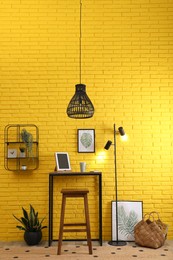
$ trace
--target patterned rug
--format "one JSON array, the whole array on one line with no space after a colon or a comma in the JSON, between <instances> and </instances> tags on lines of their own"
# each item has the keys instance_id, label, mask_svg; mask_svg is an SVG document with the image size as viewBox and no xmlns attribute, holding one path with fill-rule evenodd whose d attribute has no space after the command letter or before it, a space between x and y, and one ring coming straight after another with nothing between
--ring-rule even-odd
<instances>
[{"instance_id":1,"label":"patterned rug","mask_svg":"<svg viewBox=\"0 0 173 260\"><path fill-rule=\"evenodd\" d=\"M89 255L88 251L88 247L84 244L78 244L74 242L68 243L63 244L62 249L62 254L57 256L57 246L55 242L50 248L44 242L37 246L27 246L26 244L17 242L11 243L0 243L0 260L11 260L13 259L26 260L30 259L35 260L42 260L46 259L55 260L59 259L65 260L69 259L74 260L89 260L94 259L105 260L109 259L110 260L119 260L142 259L152 259L157 260L162 259L169 260L173 260L173 241L166 241L164 246L158 249L153 249L136 246L134 242L127 243L126 246L119 247L111 246L106 243L105 242L103 246L93 245L93 254Z\"/></svg>"}]
</instances>

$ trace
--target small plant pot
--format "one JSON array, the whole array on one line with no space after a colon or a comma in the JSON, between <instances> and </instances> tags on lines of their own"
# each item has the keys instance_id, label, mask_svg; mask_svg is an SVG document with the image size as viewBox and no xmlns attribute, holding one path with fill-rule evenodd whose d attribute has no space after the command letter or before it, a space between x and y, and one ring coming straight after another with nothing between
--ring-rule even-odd
<instances>
[{"instance_id":1,"label":"small plant pot","mask_svg":"<svg viewBox=\"0 0 173 260\"><path fill-rule=\"evenodd\" d=\"M21 158L25 158L26 156L26 149L24 147L20 147L19 150L20 150L19 157Z\"/></svg>"},{"instance_id":2,"label":"small plant pot","mask_svg":"<svg viewBox=\"0 0 173 260\"><path fill-rule=\"evenodd\" d=\"M25 158L26 157L26 153L24 152L20 152L19 157L21 158Z\"/></svg>"},{"instance_id":3,"label":"small plant pot","mask_svg":"<svg viewBox=\"0 0 173 260\"><path fill-rule=\"evenodd\" d=\"M30 245L35 245L39 244L40 240L41 242L42 236L42 231L32 232L25 231L24 235L24 239L27 244Z\"/></svg>"}]
</instances>

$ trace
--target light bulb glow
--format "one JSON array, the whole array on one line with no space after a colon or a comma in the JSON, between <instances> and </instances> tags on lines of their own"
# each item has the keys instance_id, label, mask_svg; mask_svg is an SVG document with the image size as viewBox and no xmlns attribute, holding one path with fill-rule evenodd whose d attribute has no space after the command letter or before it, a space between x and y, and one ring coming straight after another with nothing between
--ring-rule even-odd
<instances>
[{"instance_id":1,"label":"light bulb glow","mask_svg":"<svg viewBox=\"0 0 173 260\"><path fill-rule=\"evenodd\" d=\"M98 152L98 153L96 157L96 159L98 163L104 163L104 161L106 157L106 151L102 151Z\"/></svg>"},{"instance_id":2,"label":"light bulb glow","mask_svg":"<svg viewBox=\"0 0 173 260\"><path fill-rule=\"evenodd\" d=\"M128 140L128 136L126 134L120 137L123 142L127 141Z\"/></svg>"}]
</instances>

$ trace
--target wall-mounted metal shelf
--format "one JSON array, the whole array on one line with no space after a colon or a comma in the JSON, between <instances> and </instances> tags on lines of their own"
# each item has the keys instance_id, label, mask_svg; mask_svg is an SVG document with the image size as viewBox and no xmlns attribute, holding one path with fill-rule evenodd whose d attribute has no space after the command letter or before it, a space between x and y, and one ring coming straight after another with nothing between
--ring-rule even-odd
<instances>
[{"instance_id":1,"label":"wall-mounted metal shelf","mask_svg":"<svg viewBox=\"0 0 173 260\"><path fill-rule=\"evenodd\" d=\"M23 171L34 170L38 168L39 164L39 131L37 126L33 124L10 124L5 127L4 134L4 166L6 170L13 171L19 171L19 170ZM23 137L22 139L22 134L23 130L26 137L30 136L31 137L28 142L24 142Z\"/></svg>"}]
</instances>

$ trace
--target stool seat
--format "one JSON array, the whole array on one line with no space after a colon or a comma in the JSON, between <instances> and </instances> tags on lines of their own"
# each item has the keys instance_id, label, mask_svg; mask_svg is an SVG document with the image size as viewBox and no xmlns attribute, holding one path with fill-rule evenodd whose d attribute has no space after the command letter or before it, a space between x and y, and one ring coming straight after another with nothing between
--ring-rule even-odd
<instances>
[{"instance_id":1,"label":"stool seat","mask_svg":"<svg viewBox=\"0 0 173 260\"><path fill-rule=\"evenodd\" d=\"M63 189L61 190L62 196L62 201L61 210L60 223L59 234L58 249L57 254L60 255L61 253L61 249L63 237L63 232L86 232L87 236L87 241L89 249L89 254L92 254L92 247L91 236L90 227L89 214L88 199L87 195L89 192L89 190L87 189ZM86 222L82 223L64 223L65 211L66 202L66 198L75 198L82 198L84 199L85 219ZM69 227L66 229L63 227L65 227ZM81 228L75 228L77 227L83 227ZM74 227L72 228L68 228L70 227Z\"/></svg>"},{"instance_id":2,"label":"stool seat","mask_svg":"<svg viewBox=\"0 0 173 260\"><path fill-rule=\"evenodd\" d=\"M74 195L74 197L79 196L80 197L90 192L89 191L88 189L79 190L71 189L63 189L62 188L61 193L67 196L73 197Z\"/></svg>"}]
</instances>

